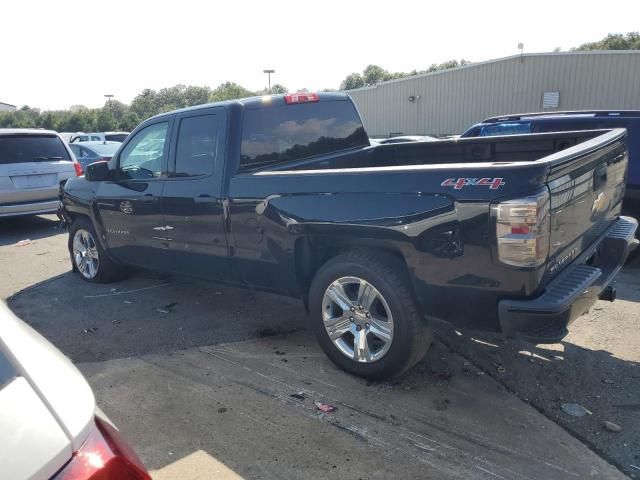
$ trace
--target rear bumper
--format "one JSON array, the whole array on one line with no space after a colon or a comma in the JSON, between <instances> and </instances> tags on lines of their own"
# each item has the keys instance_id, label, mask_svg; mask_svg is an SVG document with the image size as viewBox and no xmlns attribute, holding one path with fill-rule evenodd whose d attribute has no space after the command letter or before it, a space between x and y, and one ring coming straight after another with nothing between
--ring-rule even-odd
<instances>
[{"instance_id":1,"label":"rear bumper","mask_svg":"<svg viewBox=\"0 0 640 480\"><path fill-rule=\"evenodd\" d=\"M25 215L34 215L41 214L54 213L58 210L59 201L58 197L50 200L44 201L4 205L0 205L0 217L7 217Z\"/></svg>"},{"instance_id":2,"label":"rear bumper","mask_svg":"<svg viewBox=\"0 0 640 480\"><path fill-rule=\"evenodd\" d=\"M546 286L545 291L541 296L528 300L503 300L499 302L499 321L503 333L510 337L517 337L536 343L556 343L568 334L567 326L574 320L587 312L607 287L624 264L630 251L638 245L634 237L639 223L631 217L621 217L612 225L585 251L568 267Z\"/></svg>"}]
</instances>

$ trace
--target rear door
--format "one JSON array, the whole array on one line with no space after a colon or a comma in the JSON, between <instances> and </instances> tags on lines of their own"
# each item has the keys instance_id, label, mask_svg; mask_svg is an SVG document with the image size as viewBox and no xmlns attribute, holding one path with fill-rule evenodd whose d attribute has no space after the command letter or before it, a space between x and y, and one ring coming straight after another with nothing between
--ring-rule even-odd
<instances>
[{"instance_id":1,"label":"rear door","mask_svg":"<svg viewBox=\"0 0 640 480\"><path fill-rule=\"evenodd\" d=\"M554 276L590 245L605 228L620 215L624 190L628 156L625 140L626 134L617 130L584 143L591 144L591 148L584 153L576 156L569 150L557 154L560 158L567 157L553 166L548 183L551 195L551 220L550 255L547 274Z\"/></svg>"},{"instance_id":2,"label":"rear door","mask_svg":"<svg viewBox=\"0 0 640 480\"><path fill-rule=\"evenodd\" d=\"M229 280L230 264L224 225L224 208L222 200L222 190L224 170L226 127L226 112L224 108L211 108L182 114L176 117L169 165L169 174L164 187L162 202L165 223L163 228L171 253L168 257L171 263L169 270L193 274L210 279Z\"/></svg>"},{"instance_id":3,"label":"rear door","mask_svg":"<svg viewBox=\"0 0 640 480\"><path fill-rule=\"evenodd\" d=\"M165 117L143 127L130 139L120 152L116 161L115 180L101 182L96 192L96 201L99 219L103 227L107 243L113 255L118 259L127 263L162 269L167 246L163 226L165 225L162 213L161 198L165 181L170 137L173 121L172 117Z\"/></svg>"},{"instance_id":4,"label":"rear door","mask_svg":"<svg viewBox=\"0 0 640 480\"><path fill-rule=\"evenodd\" d=\"M32 203L56 200L58 196L59 184L70 177L75 176L75 172L71 158L63 142L56 134L50 133L36 134L32 133L0 134L0 204L5 205L24 203Z\"/></svg>"}]
</instances>

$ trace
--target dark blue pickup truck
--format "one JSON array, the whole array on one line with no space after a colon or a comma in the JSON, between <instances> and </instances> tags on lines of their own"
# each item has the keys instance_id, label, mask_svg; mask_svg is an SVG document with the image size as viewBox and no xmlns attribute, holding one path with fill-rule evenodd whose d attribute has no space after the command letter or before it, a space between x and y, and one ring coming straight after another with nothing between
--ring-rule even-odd
<instances>
[{"instance_id":1,"label":"dark blue pickup truck","mask_svg":"<svg viewBox=\"0 0 640 480\"><path fill-rule=\"evenodd\" d=\"M472 329L495 331L536 342L557 342L567 334L567 325L590 308L597 298L615 298L610 283L635 245L636 220L620 216L627 166L627 148L623 129L377 145L371 145L356 108L348 96L337 93L304 93L261 97L198 106L152 117L134 130L110 161L88 165L85 176L67 181L62 194L61 215L69 226L69 247L73 268L88 282L107 282L119 278L130 265L177 273L302 298L321 347L334 362L351 373L371 379L399 375L417 362L431 344L431 319L438 318Z\"/></svg>"},{"instance_id":2,"label":"dark blue pickup truck","mask_svg":"<svg viewBox=\"0 0 640 480\"><path fill-rule=\"evenodd\" d=\"M510 135L550 132L623 128L627 129L627 142L629 154L629 161L626 197L633 200L640 200L640 111L625 111L596 110L592 111L573 111L532 113L501 116L488 118L466 130L461 136L461 138Z\"/></svg>"}]
</instances>

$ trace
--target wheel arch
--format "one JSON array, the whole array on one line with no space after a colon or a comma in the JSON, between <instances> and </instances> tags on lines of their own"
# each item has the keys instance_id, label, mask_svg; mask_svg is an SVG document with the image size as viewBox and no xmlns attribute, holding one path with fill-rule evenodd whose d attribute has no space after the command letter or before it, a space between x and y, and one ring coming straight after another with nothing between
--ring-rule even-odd
<instances>
[{"instance_id":1,"label":"wheel arch","mask_svg":"<svg viewBox=\"0 0 640 480\"><path fill-rule=\"evenodd\" d=\"M303 236L296 240L294 249L296 276L301 289L302 297L306 308L308 309L308 298L310 285L317 272L330 260L340 255L353 251L365 251L374 254L379 257L383 257L389 262L395 265L400 273L410 279L409 267L403 254L398 247L387 242L374 239L362 239L346 237L328 236Z\"/></svg>"}]
</instances>

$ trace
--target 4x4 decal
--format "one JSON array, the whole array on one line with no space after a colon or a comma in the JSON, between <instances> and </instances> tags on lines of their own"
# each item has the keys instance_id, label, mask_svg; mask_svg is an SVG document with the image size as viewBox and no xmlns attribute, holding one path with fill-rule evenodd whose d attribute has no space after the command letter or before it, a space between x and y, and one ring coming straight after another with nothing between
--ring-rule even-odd
<instances>
[{"instance_id":1,"label":"4x4 decal","mask_svg":"<svg viewBox=\"0 0 640 480\"><path fill-rule=\"evenodd\" d=\"M467 186L488 186L492 190L498 189L506 184L503 178L449 178L441 183L441 186L446 187L453 187L454 189L459 190Z\"/></svg>"}]
</instances>

